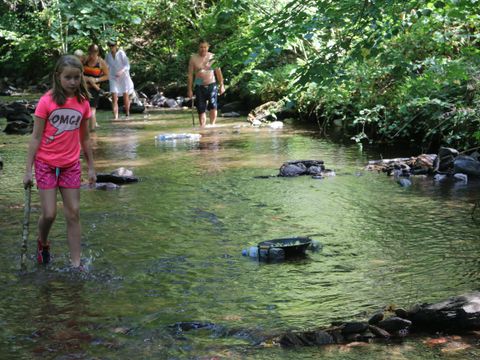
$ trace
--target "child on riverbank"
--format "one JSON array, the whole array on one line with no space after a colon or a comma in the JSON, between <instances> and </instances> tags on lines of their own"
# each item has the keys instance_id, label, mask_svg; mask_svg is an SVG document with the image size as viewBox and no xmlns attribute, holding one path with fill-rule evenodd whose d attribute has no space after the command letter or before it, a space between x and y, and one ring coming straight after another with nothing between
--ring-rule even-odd
<instances>
[{"instance_id":1,"label":"child on riverbank","mask_svg":"<svg viewBox=\"0 0 480 360\"><path fill-rule=\"evenodd\" d=\"M91 113L89 102L89 94L87 90L81 62L74 56L67 55L61 57L56 64L53 75L52 89L42 96L35 111L34 127L28 150L25 175L23 181L25 187L32 185L32 166L35 165L35 177L40 196L41 210L38 226L39 233L37 243L37 260L39 264L47 264L50 260L50 243L47 238L56 216L57 208L57 187L62 195L65 217L67 225L67 235L72 267L80 268L81 240L81 232L79 212L81 175L80 152L82 148L88 167L88 175L89 181L92 185L96 180L93 158L89 138L89 130L88 126Z\"/></svg>"}]
</instances>

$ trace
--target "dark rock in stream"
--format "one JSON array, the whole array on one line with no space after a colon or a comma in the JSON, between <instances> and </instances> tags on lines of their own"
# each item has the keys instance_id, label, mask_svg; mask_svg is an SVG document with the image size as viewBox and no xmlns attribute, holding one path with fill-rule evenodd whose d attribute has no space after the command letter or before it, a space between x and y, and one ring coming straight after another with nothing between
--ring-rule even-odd
<instances>
[{"instance_id":1,"label":"dark rock in stream","mask_svg":"<svg viewBox=\"0 0 480 360\"><path fill-rule=\"evenodd\" d=\"M395 315L399 317L404 319L408 319L408 311L404 309L400 308L398 308L394 310Z\"/></svg>"},{"instance_id":2,"label":"dark rock in stream","mask_svg":"<svg viewBox=\"0 0 480 360\"><path fill-rule=\"evenodd\" d=\"M31 114L34 110L35 104L24 101L16 101L4 106L3 105L2 113L4 113L7 120L7 124L4 130L5 134L18 134L22 135L31 133L33 129L33 118Z\"/></svg>"},{"instance_id":3,"label":"dark rock in stream","mask_svg":"<svg viewBox=\"0 0 480 360\"><path fill-rule=\"evenodd\" d=\"M369 325L369 330L376 336L380 338L386 339L391 337L391 334L387 331L377 326L373 325Z\"/></svg>"},{"instance_id":4,"label":"dark rock in stream","mask_svg":"<svg viewBox=\"0 0 480 360\"><path fill-rule=\"evenodd\" d=\"M431 304L427 304L417 305L408 312L408 318L412 321L414 330L431 331L450 331L465 332L471 330L480 330L480 291L470 293L450 298L442 302Z\"/></svg>"},{"instance_id":5,"label":"dark rock in stream","mask_svg":"<svg viewBox=\"0 0 480 360\"><path fill-rule=\"evenodd\" d=\"M320 176L324 174L325 170L324 162L321 160L295 160L286 162L280 167L278 176L283 177L291 177L303 175L307 175Z\"/></svg>"},{"instance_id":6,"label":"dark rock in stream","mask_svg":"<svg viewBox=\"0 0 480 360\"><path fill-rule=\"evenodd\" d=\"M480 162L474 158L470 156L461 155L454 159L453 164L453 170L455 174L459 173L466 174L467 176L471 176L480 177Z\"/></svg>"},{"instance_id":7,"label":"dark rock in stream","mask_svg":"<svg viewBox=\"0 0 480 360\"><path fill-rule=\"evenodd\" d=\"M451 148L441 147L439 150L438 155L434 163L434 172L452 173L454 165L454 160L459 154L458 150Z\"/></svg>"},{"instance_id":8,"label":"dark rock in stream","mask_svg":"<svg viewBox=\"0 0 480 360\"><path fill-rule=\"evenodd\" d=\"M286 177L292 177L302 175L307 173L307 168L304 164L300 163L296 164L290 164L286 163L288 164L283 164L280 170L279 176Z\"/></svg>"},{"instance_id":9,"label":"dark rock in stream","mask_svg":"<svg viewBox=\"0 0 480 360\"><path fill-rule=\"evenodd\" d=\"M324 345L335 344L336 342L332 335L325 331L309 331L307 332L288 332L281 336L278 341L282 347L308 346L317 346Z\"/></svg>"},{"instance_id":10,"label":"dark rock in stream","mask_svg":"<svg viewBox=\"0 0 480 360\"><path fill-rule=\"evenodd\" d=\"M422 154L417 157L374 160L368 162L366 169L384 172L393 177L400 186L405 187L411 186L414 179L425 179L429 175L433 175L434 184L450 182L452 184L456 182L467 184L470 177L480 177L480 161L478 152L471 152L470 156L459 153L456 149L441 147L438 152L438 155L430 154Z\"/></svg>"},{"instance_id":11,"label":"dark rock in stream","mask_svg":"<svg viewBox=\"0 0 480 360\"><path fill-rule=\"evenodd\" d=\"M377 312L379 313L375 313L368 321L368 324L372 325L376 325L377 324L382 320L384 319L384 313L382 312Z\"/></svg>"},{"instance_id":12,"label":"dark rock in stream","mask_svg":"<svg viewBox=\"0 0 480 360\"><path fill-rule=\"evenodd\" d=\"M346 323L342 326L342 330L341 330L343 335L357 333L361 333L365 332L368 328L368 324L364 322L348 322L350 323Z\"/></svg>"},{"instance_id":13,"label":"dark rock in stream","mask_svg":"<svg viewBox=\"0 0 480 360\"><path fill-rule=\"evenodd\" d=\"M409 328L412 325L412 321L395 316L382 320L376 325L380 328L392 333L396 332L400 330Z\"/></svg>"}]
</instances>

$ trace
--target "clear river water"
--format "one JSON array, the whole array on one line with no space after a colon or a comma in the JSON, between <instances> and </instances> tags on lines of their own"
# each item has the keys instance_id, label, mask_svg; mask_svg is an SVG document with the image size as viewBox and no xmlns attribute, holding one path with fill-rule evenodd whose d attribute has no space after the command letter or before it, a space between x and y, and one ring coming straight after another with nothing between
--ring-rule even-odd
<instances>
[{"instance_id":1,"label":"clear river water","mask_svg":"<svg viewBox=\"0 0 480 360\"><path fill-rule=\"evenodd\" d=\"M129 121L112 122L110 113L99 112L99 128L92 136L97 172L109 172L120 167L131 169L142 181L110 191L90 190L81 191L82 252L89 271L82 274L68 272L68 252L60 196L58 216L51 233L53 263L45 268L35 265L34 251L39 205L38 190L33 190L27 273L19 273L23 212L22 176L29 137L0 134L0 155L5 163L0 178L0 357L7 359L264 359L480 359L479 339L452 338L447 344L431 346L422 338L409 338L400 342L285 349L262 340L267 336L289 330L304 330L327 326L333 321L365 320L375 312L392 305L407 308L417 303L438 301L480 288L480 212L470 216L474 203L480 195L480 183L435 185L431 179L415 179L411 188L402 188L386 175L364 171L367 160L408 155L399 150L388 153L335 143L318 136L317 131L286 125L284 129L252 128L242 119L219 119L217 128L192 128L190 112L160 112L136 115ZM292 236L310 236L324 246L319 252L308 252L306 259L268 264L241 256L241 250L264 240ZM260 177L277 174L282 162L298 159L322 159L338 176L317 180L307 176L294 178ZM201 133L200 141L154 141L157 133ZM173 324L192 321L215 324L207 328L181 332ZM0 125L3 130L6 122L2 117Z\"/></svg>"}]
</instances>

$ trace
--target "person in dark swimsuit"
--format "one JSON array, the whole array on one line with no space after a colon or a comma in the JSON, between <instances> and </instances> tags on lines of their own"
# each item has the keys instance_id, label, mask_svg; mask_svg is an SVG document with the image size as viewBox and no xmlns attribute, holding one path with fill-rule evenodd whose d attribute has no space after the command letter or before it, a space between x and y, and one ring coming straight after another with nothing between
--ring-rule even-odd
<instances>
[{"instance_id":1,"label":"person in dark swimsuit","mask_svg":"<svg viewBox=\"0 0 480 360\"><path fill-rule=\"evenodd\" d=\"M83 64L84 70L84 74L88 89L91 95L90 102L92 113L90 124L90 131L95 131L95 128L99 126L96 121L96 109L98 106L100 92L100 88L99 84L103 81L108 80L109 71L106 63L99 55L99 47L95 44L91 44L88 49L88 56Z\"/></svg>"}]
</instances>

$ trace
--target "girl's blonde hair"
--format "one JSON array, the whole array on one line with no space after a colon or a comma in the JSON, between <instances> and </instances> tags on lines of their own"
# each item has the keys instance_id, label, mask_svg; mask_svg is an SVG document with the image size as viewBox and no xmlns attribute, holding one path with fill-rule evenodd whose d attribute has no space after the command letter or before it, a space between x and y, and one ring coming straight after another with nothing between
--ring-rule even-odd
<instances>
[{"instance_id":1,"label":"girl's blonde hair","mask_svg":"<svg viewBox=\"0 0 480 360\"><path fill-rule=\"evenodd\" d=\"M81 76L80 85L75 95L80 103L81 102L88 100L90 97L85 80L83 73L83 66L79 59L75 56L69 55L63 55L57 62L53 74L52 84L52 89L51 91L53 99L57 105L64 105L66 101L67 97L61 84L60 77L61 74L66 67L71 67L79 69Z\"/></svg>"}]
</instances>

